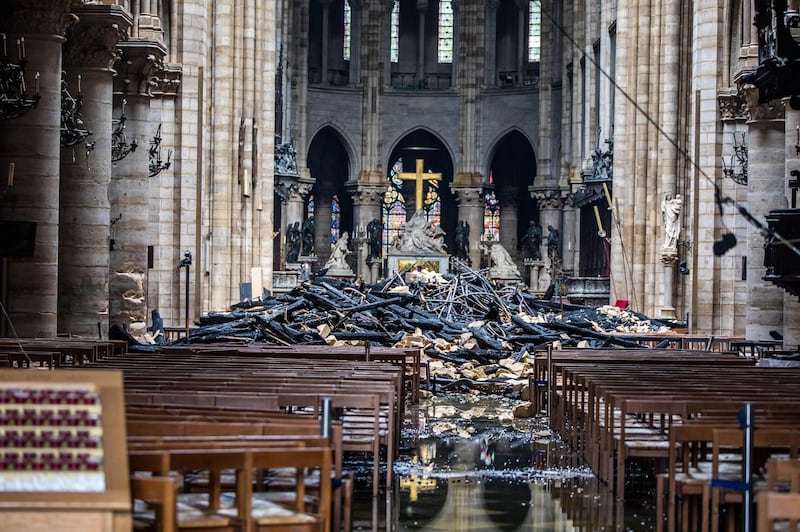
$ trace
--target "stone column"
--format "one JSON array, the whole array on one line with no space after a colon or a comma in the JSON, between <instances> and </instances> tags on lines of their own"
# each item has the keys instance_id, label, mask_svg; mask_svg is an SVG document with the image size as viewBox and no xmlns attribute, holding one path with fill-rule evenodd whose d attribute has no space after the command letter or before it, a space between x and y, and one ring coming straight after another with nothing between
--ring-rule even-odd
<instances>
[{"instance_id":1,"label":"stone column","mask_svg":"<svg viewBox=\"0 0 800 532\"><path fill-rule=\"evenodd\" d=\"M358 84L360 80L361 30L363 5L362 0L350 0L351 14L350 60L349 65L349 84Z\"/></svg>"},{"instance_id":2,"label":"stone column","mask_svg":"<svg viewBox=\"0 0 800 532\"><path fill-rule=\"evenodd\" d=\"M500 205L500 241L503 246L516 261L519 265L521 263L518 251L519 244L518 235L518 197L519 191L515 188L505 188L497 191L497 195Z\"/></svg>"},{"instance_id":3,"label":"stone column","mask_svg":"<svg viewBox=\"0 0 800 532\"><path fill-rule=\"evenodd\" d=\"M474 269L479 268L481 257L481 241L483 237L483 226L484 204L483 192L482 188L457 188L453 187L453 192L458 203L458 219L466 222L470 225L469 246L469 258Z\"/></svg>"},{"instance_id":4,"label":"stone column","mask_svg":"<svg viewBox=\"0 0 800 532\"><path fill-rule=\"evenodd\" d=\"M757 104L757 89L747 91L750 117L748 124L747 144L749 149L747 209L760 219L774 209L786 208L787 204L785 193L785 161L784 110L782 103L776 101L763 105ZM782 334L784 293L782 289L762 279L764 272L764 236L751 224L747 225L747 285L746 338L752 340L770 339L769 332L774 330Z\"/></svg>"},{"instance_id":5,"label":"stone column","mask_svg":"<svg viewBox=\"0 0 800 532\"><path fill-rule=\"evenodd\" d=\"M418 50L417 57L418 61L417 68L417 78L418 86L421 87L424 82L425 70L425 41L426 43L425 26L426 12L428 8L428 4L427 0L417 0L416 4L418 16Z\"/></svg>"},{"instance_id":6,"label":"stone column","mask_svg":"<svg viewBox=\"0 0 800 532\"><path fill-rule=\"evenodd\" d=\"M524 80L526 57L526 49L525 44L527 39L527 35L525 31L526 26L527 12L529 4L529 0L516 0L515 5L517 9L518 24L517 41L517 50L516 65L517 75L515 85L522 85Z\"/></svg>"},{"instance_id":7,"label":"stone column","mask_svg":"<svg viewBox=\"0 0 800 532\"><path fill-rule=\"evenodd\" d=\"M573 276L576 268L575 263L575 254L576 244L579 238L579 224L577 223L578 211L574 207L572 201L573 197L572 194L566 194L562 199L564 207L562 215L563 219L562 246L561 250L562 258L562 266L565 272L570 272Z\"/></svg>"},{"instance_id":8,"label":"stone column","mask_svg":"<svg viewBox=\"0 0 800 532\"><path fill-rule=\"evenodd\" d=\"M321 80L322 84L328 84L328 68L329 38L329 13L332 0L319 0L322 8L322 34L321 41L322 45L321 56Z\"/></svg>"},{"instance_id":9,"label":"stone column","mask_svg":"<svg viewBox=\"0 0 800 532\"><path fill-rule=\"evenodd\" d=\"M123 134L128 145L135 141L138 147L122 159L116 161L113 153L109 194L111 209L110 235L109 322L125 327L134 334L144 333L149 318L147 300L148 259L147 247L156 243L153 233L148 231L149 211L148 147L151 136L157 127L151 123L149 82L154 68L161 63L166 51L161 43L137 39L133 42L119 43L123 56L116 66L121 74L115 77L113 118L115 122L111 127L119 127L118 122L124 114L125 120Z\"/></svg>"},{"instance_id":10,"label":"stone column","mask_svg":"<svg viewBox=\"0 0 800 532\"><path fill-rule=\"evenodd\" d=\"M333 189L327 186L318 183L314 191L314 216L315 220L314 231L314 245L315 253L318 258L317 267L321 267L329 258L331 251L330 229L332 216L332 197L334 193Z\"/></svg>"},{"instance_id":11,"label":"stone column","mask_svg":"<svg viewBox=\"0 0 800 532\"><path fill-rule=\"evenodd\" d=\"M301 227L305 218L305 203L308 195L311 191L313 183L306 182L300 178L296 178L290 182L288 178L282 178L280 182L287 186L288 194L285 205L285 212L283 217L281 231L283 236L282 257L281 265L284 269L286 266L286 254L287 248L285 241L287 234L287 227L296 223ZM315 216L315 229L317 224L318 220ZM317 248L315 239L315 254Z\"/></svg>"},{"instance_id":12,"label":"stone column","mask_svg":"<svg viewBox=\"0 0 800 532\"><path fill-rule=\"evenodd\" d=\"M545 268L540 277L540 285L545 284L545 280L549 283L562 267L560 260L554 264L549 255L547 250L549 229L548 231L548 225L558 229L562 236L564 232L561 226L561 213L562 203L561 194L558 189L535 189L530 186L532 197L538 201L540 216L540 221L542 228L543 235L541 247L541 254L545 262Z\"/></svg>"},{"instance_id":13,"label":"stone column","mask_svg":"<svg viewBox=\"0 0 800 532\"><path fill-rule=\"evenodd\" d=\"M485 7L486 11L485 36L484 44L485 54L484 85L488 87L493 87L497 85L496 58L496 38L497 12L500 2L499 0L488 0Z\"/></svg>"},{"instance_id":14,"label":"stone column","mask_svg":"<svg viewBox=\"0 0 800 532\"><path fill-rule=\"evenodd\" d=\"M72 94L83 94L82 115L85 127L94 133L77 145L62 151L60 191L58 332L90 336L100 334L106 338L109 324L110 207L112 98L113 66L118 57L117 43L125 38L132 22L130 15L120 6L88 5L74 11L80 18L79 24L69 29L64 50L64 65ZM75 81L81 75L80 91Z\"/></svg>"},{"instance_id":15,"label":"stone column","mask_svg":"<svg viewBox=\"0 0 800 532\"><path fill-rule=\"evenodd\" d=\"M676 318L676 309L674 305L673 293L675 276L675 266L677 262L677 250L673 250L661 249L661 261L664 266L664 272L663 285L664 289L663 300L663 305L660 310L660 318Z\"/></svg>"},{"instance_id":16,"label":"stone column","mask_svg":"<svg viewBox=\"0 0 800 532\"><path fill-rule=\"evenodd\" d=\"M353 207L354 208L353 219L354 230L358 228L366 229L367 225L374 219L381 220L381 205L384 189L373 186L358 185L352 189ZM370 266L367 262L368 245L359 242L359 248L356 250L358 259L357 268L357 276L367 282L373 282L377 280L373 275ZM367 235L359 235L363 238Z\"/></svg>"},{"instance_id":17,"label":"stone column","mask_svg":"<svg viewBox=\"0 0 800 532\"><path fill-rule=\"evenodd\" d=\"M27 66L26 77L29 93L35 92L34 75L38 70L40 99L37 106L18 119L0 121L0 172L5 181L10 163L15 165L13 188L0 201L0 219L17 222L31 222L35 224L35 239L32 257L12 257L0 259L0 298L19 337L55 336L57 328L58 233L61 85L62 45L66 28L77 20L73 15L68 15L71 2L67 0L15 0L3 2L4 12L12 14L1 23L6 33L9 59L17 60L16 40L25 37ZM3 317L0 321L0 335L10 334L9 322Z\"/></svg>"}]
</instances>

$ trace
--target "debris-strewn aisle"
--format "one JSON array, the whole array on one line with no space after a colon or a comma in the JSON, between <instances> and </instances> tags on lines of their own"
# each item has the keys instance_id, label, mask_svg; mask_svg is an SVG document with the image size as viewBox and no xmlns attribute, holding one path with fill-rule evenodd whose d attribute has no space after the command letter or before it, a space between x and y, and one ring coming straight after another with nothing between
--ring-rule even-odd
<instances>
[{"instance_id":1,"label":"debris-strewn aisle","mask_svg":"<svg viewBox=\"0 0 800 532\"><path fill-rule=\"evenodd\" d=\"M569 347L640 346L627 335L669 331L678 324L610 306L597 308L555 303L514 287L499 286L491 282L486 273L459 266L456 274L419 276L417 282L406 284L399 275L372 285L358 285L332 278L318 277L297 287L288 294L238 303L229 312L212 312L200 318L188 336L171 344L211 343L229 341L291 345L364 345L424 348L424 355L432 360L431 372L441 386L460 386L468 382L505 382L510 379L526 376L525 355L548 343Z\"/></svg>"}]
</instances>

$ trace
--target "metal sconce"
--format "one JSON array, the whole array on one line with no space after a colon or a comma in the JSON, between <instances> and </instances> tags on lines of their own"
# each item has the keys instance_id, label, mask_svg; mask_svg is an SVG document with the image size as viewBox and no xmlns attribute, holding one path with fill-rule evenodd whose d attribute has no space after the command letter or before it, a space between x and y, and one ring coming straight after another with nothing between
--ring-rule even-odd
<instances>
[{"instance_id":1,"label":"metal sconce","mask_svg":"<svg viewBox=\"0 0 800 532\"><path fill-rule=\"evenodd\" d=\"M24 37L20 37L17 41L19 58L17 63L13 63L9 60L7 50L6 37L5 33L0 33L0 37L2 41L3 55L0 59L0 119L11 119L21 117L32 108L36 107L40 99L39 88L39 73L37 72L34 78L35 82L35 94L28 97L25 81L25 70L28 62L25 58L25 46Z\"/></svg>"},{"instance_id":2,"label":"metal sconce","mask_svg":"<svg viewBox=\"0 0 800 532\"><path fill-rule=\"evenodd\" d=\"M121 117L117 120L112 120L113 129L112 132L112 162L117 162L122 160L129 154L135 151L138 146L135 138L128 144L125 132L126 125L125 108L128 100L123 99Z\"/></svg>"},{"instance_id":3,"label":"metal sconce","mask_svg":"<svg viewBox=\"0 0 800 532\"><path fill-rule=\"evenodd\" d=\"M723 172L726 177L731 179L738 184L745 185L748 183L748 149L745 140L745 133L742 132L741 143L739 143L737 135L734 131L734 153L730 158L730 165L726 164L725 157L722 158L723 166Z\"/></svg>"},{"instance_id":4,"label":"metal sconce","mask_svg":"<svg viewBox=\"0 0 800 532\"><path fill-rule=\"evenodd\" d=\"M77 75L77 96L73 98L69 92L66 79L66 72L62 72L61 95L61 147L67 147L74 146L93 133L84 128L84 123L80 112L82 107L81 80L81 76ZM87 143L87 154L90 150L89 145Z\"/></svg>"},{"instance_id":5,"label":"metal sconce","mask_svg":"<svg viewBox=\"0 0 800 532\"><path fill-rule=\"evenodd\" d=\"M162 162L161 155L161 148L162 138L161 136L162 124L159 124L156 135L150 140L149 157L149 177L154 177L161 173L161 171L168 169L172 163L170 161L172 153L172 149L168 150L168 154L166 162Z\"/></svg>"}]
</instances>

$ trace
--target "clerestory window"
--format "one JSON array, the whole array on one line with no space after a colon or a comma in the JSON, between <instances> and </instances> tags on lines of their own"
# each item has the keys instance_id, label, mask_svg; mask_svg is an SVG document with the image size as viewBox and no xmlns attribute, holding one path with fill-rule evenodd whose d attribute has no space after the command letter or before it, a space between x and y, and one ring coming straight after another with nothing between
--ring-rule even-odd
<instances>
[{"instance_id":1,"label":"clerestory window","mask_svg":"<svg viewBox=\"0 0 800 532\"><path fill-rule=\"evenodd\" d=\"M391 25L390 48L390 59L392 63L398 63L399 59L399 40L400 18L400 9L399 0L394 0L391 16Z\"/></svg>"},{"instance_id":2,"label":"clerestory window","mask_svg":"<svg viewBox=\"0 0 800 532\"><path fill-rule=\"evenodd\" d=\"M528 24L528 62L540 62L541 40L541 5L540 0L534 0L529 3Z\"/></svg>"},{"instance_id":3,"label":"clerestory window","mask_svg":"<svg viewBox=\"0 0 800 532\"><path fill-rule=\"evenodd\" d=\"M454 22L453 9L451 0L440 0L439 5L438 40L438 63L452 63L453 59L453 44Z\"/></svg>"}]
</instances>

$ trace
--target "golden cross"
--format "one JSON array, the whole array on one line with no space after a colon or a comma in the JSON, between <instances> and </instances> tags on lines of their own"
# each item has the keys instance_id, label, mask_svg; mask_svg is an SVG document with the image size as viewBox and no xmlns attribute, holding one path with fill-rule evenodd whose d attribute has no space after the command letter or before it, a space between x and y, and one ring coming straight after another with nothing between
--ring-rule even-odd
<instances>
[{"instance_id":1,"label":"golden cross","mask_svg":"<svg viewBox=\"0 0 800 532\"><path fill-rule=\"evenodd\" d=\"M443 174L439 173L431 173L433 172L424 173L423 168L424 159L416 159L416 172L412 173L408 172L401 172L396 175L402 180L409 181L413 181L416 183L415 198L415 209L418 210L423 208L423 193L424 181L436 180L440 180Z\"/></svg>"}]
</instances>

